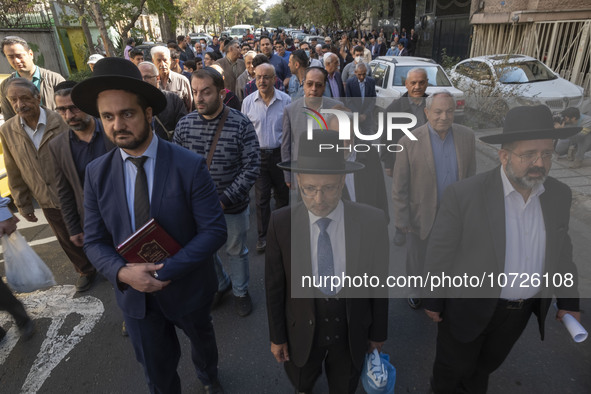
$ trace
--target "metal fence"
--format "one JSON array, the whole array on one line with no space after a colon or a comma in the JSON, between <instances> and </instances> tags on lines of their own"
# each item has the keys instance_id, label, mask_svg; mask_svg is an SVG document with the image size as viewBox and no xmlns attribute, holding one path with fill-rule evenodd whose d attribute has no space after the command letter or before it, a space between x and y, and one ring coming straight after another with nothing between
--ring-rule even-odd
<instances>
[{"instance_id":1,"label":"metal fence","mask_svg":"<svg viewBox=\"0 0 591 394\"><path fill-rule=\"evenodd\" d=\"M51 27L53 23L52 19L49 13L47 12L43 3L28 3L24 1L18 1L5 6L0 15L0 29L35 29L37 28L46 29Z\"/></svg>"}]
</instances>

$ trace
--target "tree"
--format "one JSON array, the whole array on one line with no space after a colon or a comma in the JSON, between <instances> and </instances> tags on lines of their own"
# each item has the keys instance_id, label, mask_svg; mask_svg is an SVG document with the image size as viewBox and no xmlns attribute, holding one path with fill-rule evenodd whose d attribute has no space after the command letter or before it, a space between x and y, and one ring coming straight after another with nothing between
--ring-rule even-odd
<instances>
[{"instance_id":1,"label":"tree","mask_svg":"<svg viewBox=\"0 0 591 394\"><path fill-rule=\"evenodd\" d=\"M324 0L283 0L282 4L286 13L295 19L296 25L309 24L334 28L339 28L344 30L359 29L367 17L371 12L375 6L376 2L368 0L332 0L328 2Z\"/></svg>"}]
</instances>

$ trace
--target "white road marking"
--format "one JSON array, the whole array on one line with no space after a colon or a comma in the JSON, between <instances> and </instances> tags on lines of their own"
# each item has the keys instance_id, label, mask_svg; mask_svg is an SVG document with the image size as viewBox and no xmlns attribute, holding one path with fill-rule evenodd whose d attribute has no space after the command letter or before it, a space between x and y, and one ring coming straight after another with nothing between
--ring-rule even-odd
<instances>
[{"instance_id":1,"label":"white road marking","mask_svg":"<svg viewBox=\"0 0 591 394\"><path fill-rule=\"evenodd\" d=\"M51 322L40 350L21 389L21 393L33 393L39 390L52 371L82 339L86 334L90 333L104 312L104 306L100 300L91 296L73 298L76 292L74 285L65 285L63 286L55 286L43 291L17 295L32 319L50 318ZM19 339L17 327L13 324L7 333L6 337L0 345L0 365L3 365ZM73 313L80 315L81 319L69 335L58 335L59 331L68 315ZM3 312L0 316L0 325L5 327L8 322L12 322L11 316ZM37 331L36 335L42 334Z\"/></svg>"}]
</instances>

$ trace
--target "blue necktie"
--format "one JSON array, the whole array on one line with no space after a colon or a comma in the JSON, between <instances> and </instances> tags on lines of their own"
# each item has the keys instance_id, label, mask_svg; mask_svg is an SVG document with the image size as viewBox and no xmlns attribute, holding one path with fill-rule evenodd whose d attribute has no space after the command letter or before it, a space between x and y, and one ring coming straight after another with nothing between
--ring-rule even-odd
<instances>
[{"instance_id":1,"label":"blue necktie","mask_svg":"<svg viewBox=\"0 0 591 394\"><path fill-rule=\"evenodd\" d=\"M334 276L334 264L332 248L330 237L326 230L332 220L328 218L322 218L316 221L320 231L318 238L317 251L318 275L322 278ZM328 286L322 287L319 289L325 294L332 295L336 294L336 291L330 289L330 278L327 282Z\"/></svg>"}]
</instances>

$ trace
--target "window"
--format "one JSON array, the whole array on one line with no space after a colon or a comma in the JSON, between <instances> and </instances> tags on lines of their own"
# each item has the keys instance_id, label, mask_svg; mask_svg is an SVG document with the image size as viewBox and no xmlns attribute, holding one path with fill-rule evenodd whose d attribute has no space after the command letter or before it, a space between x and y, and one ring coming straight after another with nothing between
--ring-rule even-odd
<instances>
[{"instance_id":1,"label":"window","mask_svg":"<svg viewBox=\"0 0 591 394\"><path fill-rule=\"evenodd\" d=\"M377 63L373 69L372 72L372 76L375 80L377 88L378 87L384 87L384 81L387 81L386 77L385 79L387 69L387 65Z\"/></svg>"},{"instance_id":2,"label":"window","mask_svg":"<svg viewBox=\"0 0 591 394\"><path fill-rule=\"evenodd\" d=\"M405 82L407 73L412 69L418 67L423 68L427 71L428 81L428 86L448 87L452 87L452 85L445 73L441 67L436 65L431 66L397 66L395 69L393 81L393 86L405 86Z\"/></svg>"}]
</instances>

